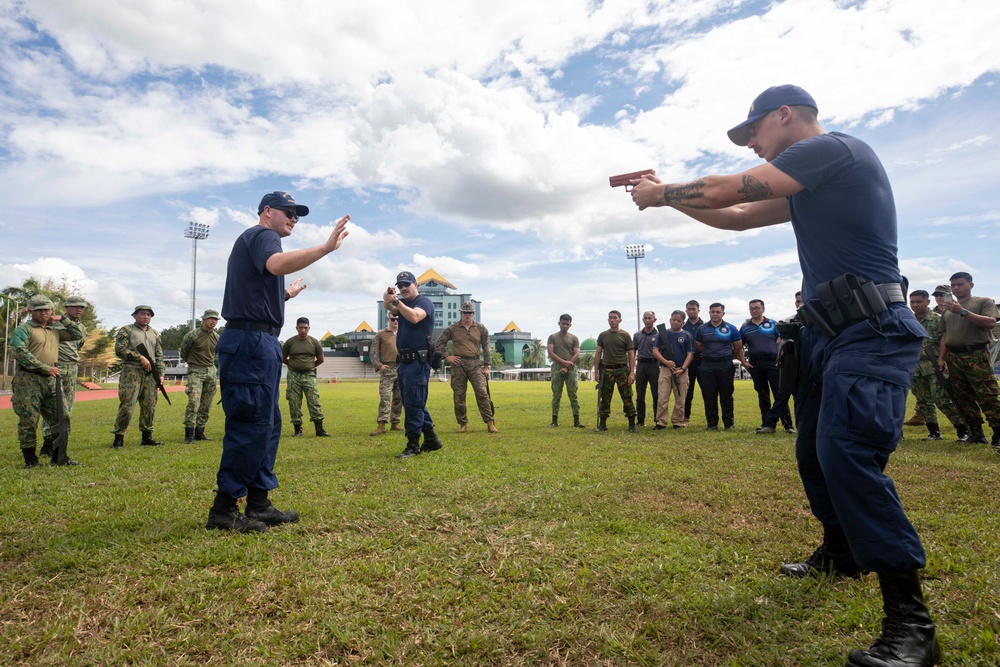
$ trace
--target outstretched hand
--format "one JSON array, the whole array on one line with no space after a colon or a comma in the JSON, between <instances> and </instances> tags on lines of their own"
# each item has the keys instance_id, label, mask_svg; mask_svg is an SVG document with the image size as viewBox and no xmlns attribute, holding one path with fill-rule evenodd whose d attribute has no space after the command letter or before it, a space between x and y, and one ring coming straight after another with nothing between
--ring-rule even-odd
<instances>
[{"instance_id":1,"label":"outstretched hand","mask_svg":"<svg viewBox=\"0 0 1000 667\"><path fill-rule=\"evenodd\" d=\"M643 178L630 181L632 186L631 193L633 201L638 207L640 211L652 206L664 206L662 182L655 174L647 174Z\"/></svg>"}]
</instances>

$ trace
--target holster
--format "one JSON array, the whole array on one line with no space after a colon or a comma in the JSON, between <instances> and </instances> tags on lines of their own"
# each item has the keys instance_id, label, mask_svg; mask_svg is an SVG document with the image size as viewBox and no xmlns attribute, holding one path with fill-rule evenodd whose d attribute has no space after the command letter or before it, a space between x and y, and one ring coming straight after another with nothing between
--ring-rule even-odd
<instances>
[{"instance_id":1,"label":"holster","mask_svg":"<svg viewBox=\"0 0 1000 667\"><path fill-rule=\"evenodd\" d=\"M786 392L794 396L798 387L799 377L799 369L798 344L797 339L790 338L784 339L778 349L777 366L779 370L779 390Z\"/></svg>"},{"instance_id":2,"label":"holster","mask_svg":"<svg viewBox=\"0 0 1000 667\"><path fill-rule=\"evenodd\" d=\"M798 312L799 317L804 325L815 325L827 338L833 338L850 326L864 320L876 318L888 309L892 303L905 303L905 291L900 283L887 283L877 284L848 273L816 286L817 297L805 302Z\"/></svg>"}]
</instances>

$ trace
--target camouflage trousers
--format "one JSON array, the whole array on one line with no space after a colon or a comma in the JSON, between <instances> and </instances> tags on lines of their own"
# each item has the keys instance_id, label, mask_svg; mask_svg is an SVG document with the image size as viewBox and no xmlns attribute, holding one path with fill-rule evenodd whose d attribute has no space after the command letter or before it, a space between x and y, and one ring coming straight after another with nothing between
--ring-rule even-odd
<instances>
[{"instance_id":1,"label":"camouflage trousers","mask_svg":"<svg viewBox=\"0 0 1000 667\"><path fill-rule=\"evenodd\" d=\"M55 424L57 420L57 398L55 392L55 378L22 371L16 373L12 382L12 408L19 419L17 432L20 449L36 449L36 430L40 416Z\"/></svg>"},{"instance_id":2,"label":"camouflage trousers","mask_svg":"<svg viewBox=\"0 0 1000 667\"><path fill-rule=\"evenodd\" d=\"M186 428L204 427L207 423L212 404L217 388L217 372L214 366L207 367L189 367L186 379L186 392L188 400L184 418L184 424Z\"/></svg>"},{"instance_id":3,"label":"camouflage trousers","mask_svg":"<svg viewBox=\"0 0 1000 667\"><path fill-rule=\"evenodd\" d=\"M57 362L56 366L61 370L61 385L64 410L67 417L71 416L72 411L75 401L76 388L78 377L78 364ZM42 424L42 429L43 437L49 437L52 432L52 427L54 423L43 417Z\"/></svg>"},{"instance_id":4,"label":"camouflage trousers","mask_svg":"<svg viewBox=\"0 0 1000 667\"><path fill-rule=\"evenodd\" d=\"M580 414L580 408L578 398L578 372L574 366L565 373L560 372L565 368L562 364L555 363L551 365L552 416L558 416L564 386L570 403L572 414L577 418Z\"/></svg>"},{"instance_id":5,"label":"camouflage trousers","mask_svg":"<svg viewBox=\"0 0 1000 667\"><path fill-rule=\"evenodd\" d=\"M472 385L478 408L484 423L488 422L494 419L492 404L488 392L487 377L482 373L483 367L480 359L466 359L462 358L459 363L451 365L451 378L450 382L454 397L454 409L457 422L461 425L468 423L466 398L468 383Z\"/></svg>"},{"instance_id":6,"label":"camouflage trousers","mask_svg":"<svg viewBox=\"0 0 1000 667\"><path fill-rule=\"evenodd\" d=\"M982 426L984 415L994 430L1000 429L1000 390L991 365L988 352L983 350L960 353L948 352L945 359L949 369L949 376L958 409L970 428Z\"/></svg>"},{"instance_id":7,"label":"camouflage trousers","mask_svg":"<svg viewBox=\"0 0 1000 667\"><path fill-rule=\"evenodd\" d=\"M288 369L287 374L287 380L286 395L289 405L290 420L293 425L299 425L303 424L302 400L304 394L311 421L322 421L324 417L320 404L317 380L315 371L303 372Z\"/></svg>"},{"instance_id":8,"label":"camouflage trousers","mask_svg":"<svg viewBox=\"0 0 1000 667\"><path fill-rule=\"evenodd\" d=\"M602 367L603 381L600 393L599 416L607 418L611 412L611 402L616 385L623 404L623 413L628 417L636 417L636 409L633 401L632 386L628 383L629 367L627 365L615 368Z\"/></svg>"},{"instance_id":9,"label":"camouflage trousers","mask_svg":"<svg viewBox=\"0 0 1000 667\"><path fill-rule=\"evenodd\" d=\"M963 422L958 409L943 386L939 383L935 374L920 376L914 376L911 383L911 389L916 399L916 412L922 416L927 423L938 423L936 408L940 409L955 427Z\"/></svg>"},{"instance_id":10,"label":"camouflage trousers","mask_svg":"<svg viewBox=\"0 0 1000 667\"><path fill-rule=\"evenodd\" d=\"M395 364L383 366L379 378L379 394L380 398L377 422L386 423L398 424L401 419L402 407L402 397L397 378L397 368Z\"/></svg>"},{"instance_id":11,"label":"camouflage trousers","mask_svg":"<svg viewBox=\"0 0 1000 667\"><path fill-rule=\"evenodd\" d=\"M137 366L125 365L122 369L119 382L119 398L120 404L113 430L114 435L124 435L131 421L136 403L139 402L140 412L139 427L141 431L152 433L157 399L157 389L153 375Z\"/></svg>"}]
</instances>

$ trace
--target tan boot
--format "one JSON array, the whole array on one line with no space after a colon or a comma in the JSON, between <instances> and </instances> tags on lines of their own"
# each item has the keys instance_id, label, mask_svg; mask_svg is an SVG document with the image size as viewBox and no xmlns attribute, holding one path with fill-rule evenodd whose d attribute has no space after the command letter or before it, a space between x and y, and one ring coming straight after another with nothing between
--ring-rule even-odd
<instances>
[{"instance_id":1,"label":"tan boot","mask_svg":"<svg viewBox=\"0 0 1000 667\"><path fill-rule=\"evenodd\" d=\"M401 428L398 422L392 422L390 430L393 431L401 431L405 429Z\"/></svg>"},{"instance_id":2,"label":"tan boot","mask_svg":"<svg viewBox=\"0 0 1000 667\"><path fill-rule=\"evenodd\" d=\"M457 433L466 433L467 431L467 424L460 424L458 430L457 428Z\"/></svg>"},{"instance_id":3,"label":"tan boot","mask_svg":"<svg viewBox=\"0 0 1000 667\"><path fill-rule=\"evenodd\" d=\"M487 422L487 427L488 433L497 433L499 432L497 428L496 428L493 420L491 420Z\"/></svg>"},{"instance_id":4,"label":"tan boot","mask_svg":"<svg viewBox=\"0 0 1000 667\"><path fill-rule=\"evenodd\" d=\"M915 412L912 417L908 420L904 422L904 425L909 426L920 426L925 425L925 420L923 416Z\"/></svg>"},{"instance_id":5,"label":"tan boot","mask_svg":"<svg viewBox=\"0 0 1000 667\"><path fill-rule=\"evenodd\" d=\"M380 435L386 433L385 422L378 422L378 426L377 429L371 432L369 436L375 436Z\"/></svg>"}]
</instances>

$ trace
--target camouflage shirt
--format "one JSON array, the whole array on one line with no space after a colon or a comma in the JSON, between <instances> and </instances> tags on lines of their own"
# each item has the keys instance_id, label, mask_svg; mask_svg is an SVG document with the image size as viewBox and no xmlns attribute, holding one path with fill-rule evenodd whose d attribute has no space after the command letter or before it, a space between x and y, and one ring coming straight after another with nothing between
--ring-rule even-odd
<instances>
[{"instance_id":1,"label":"camouflage shirt","mask_svg":"<svg viewBox=\"0 0 1000 667\"><path fill-rule=\"evenodd\" d=\"M927 314L919 320L927 333L927 337L923 339L923 348L918 366L914 377L922 377L934 374L934 366L932 361L937 359L942 334L941 329L941 315L929 310Z\"/></svg>"},{"instance_id":2,"label":"camouflage shirt","mask_svg":"<svg viewBox=\"0 0 1000 667\"><path fill-rule=\"evenodd\" d=\"M142 355L135 349L139 343L143 343L149 353L153 356L155 373L162 376L165 368L159 333L151 326L144 330L135 324L128 324L119 329L115 341L115 355L122 360L124 365L140 367ZM152 344L153 349L149 349Z\"/></svg>"},{"instance_id":3,"label":"camouflage shirt","mask_svg":"<svg viewBox=\"0 0 1000 667\"><path fill-rule=\"evenodd\" d=\"M453 345L453 355L465 358L476 358L481 357L483 365L489 366L491 362L491 350L489 342L489 334L487 328L480 323L474 321L470 328L466 329L460 322L456 322L445 329L438 338L435 344L436 350L444 354L448 342L451 341Z\"/></svg>"},{"instance_id":4,"label":"camouflage shirt","mask_svg":"<svg viewBox=\"0 0 1000 667\"><path fill-rule=\"evenodd\" d=\"M63 328L59 329L49 326L39 325L30 320L23 323L12 332L10 339L13 355L22 370L47 374L50 366L54 365L58 358L60 341L78 341L83 339L83 329L79 323L66 318Z\"/></svg>"},{"instance_id":5,"label":"camouflage shirt","mask_svg":"<svg viewBox=\"0 0 1000 667\"><path fill-rule=\"evenodd\" d=\"M180 358L191 367L210 367L216 365L216 348L220 334L216 330L209 331L201 327L187 333L182 340L180 347Z\"/></svg>"}]
</instances>

